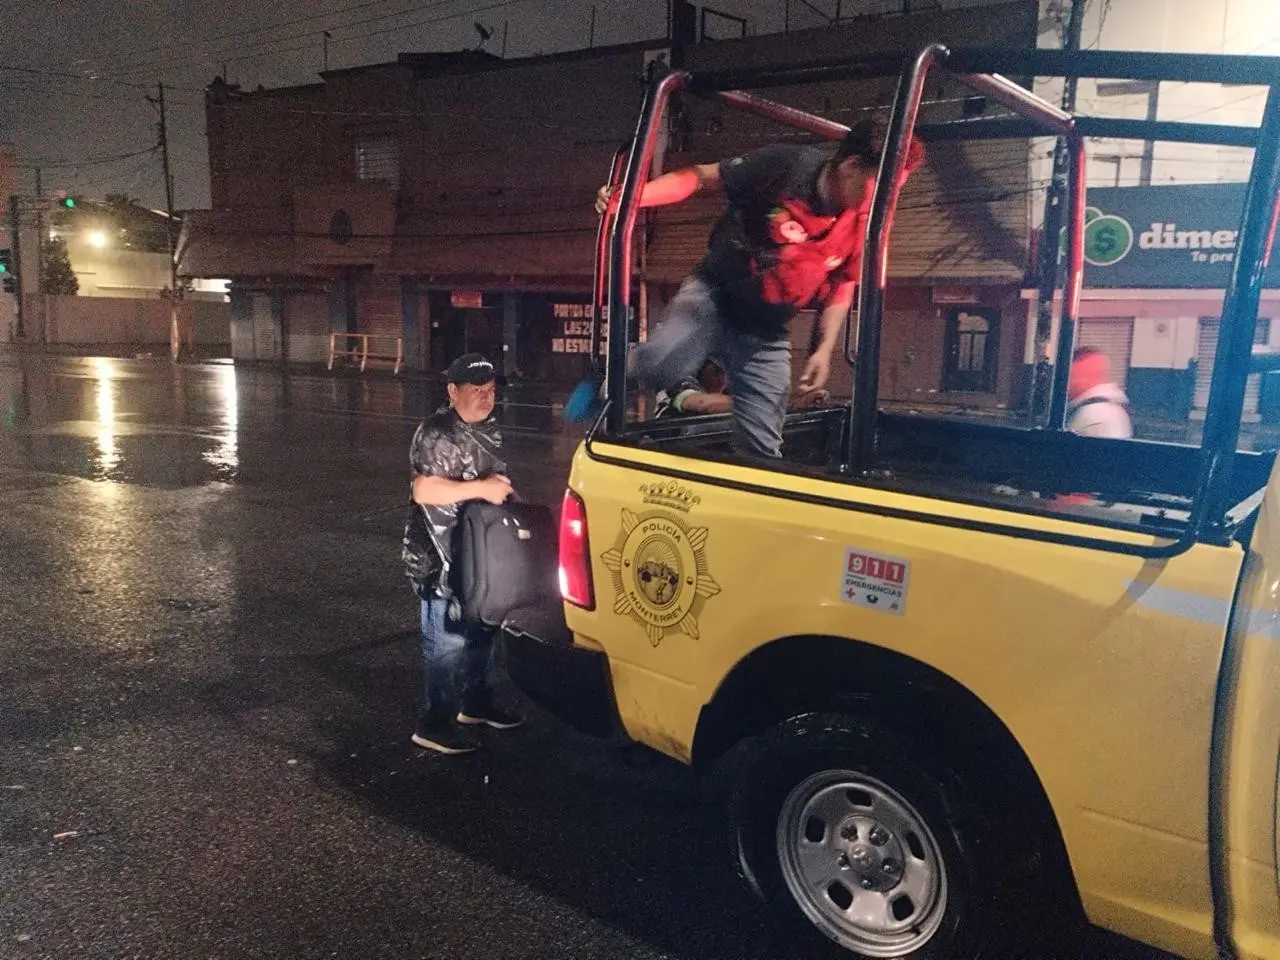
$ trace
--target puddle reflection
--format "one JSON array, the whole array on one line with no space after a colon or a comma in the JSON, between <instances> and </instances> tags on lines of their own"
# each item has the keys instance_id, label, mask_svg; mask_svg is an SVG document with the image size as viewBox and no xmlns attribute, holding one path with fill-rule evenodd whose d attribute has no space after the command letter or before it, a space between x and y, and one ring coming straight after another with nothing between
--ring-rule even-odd
<instances>
[{"instance_id":1,"label":"puddle reflection","mask_svg":"<svg viewBox=\"0 0 1280 960\"><path fill-rule=\"evenodd\" d=\"M107 358L92 358L97 383L96 394L97 431L96 436L98 452L97 479L109 479L120 462L120 455L116 442L116 413L114 375L115 371L111 360Z\"/></svg>"},{"instance_id":2,"label":"puddle reflection","mask_svg":"<svg viewBox=\"0 0 1280 960\"><path fill-rule=\"evenodd\" d=\"M222 408L222 414L216 447L203 454L205 461L214 467L220 480L229 481L236 479L239 470L238 443L239 411L237 374L234 365L218 365L215 375L216 388Z\"/></svg>"},{"instance_id":3,"label":"puddle reflection","mask_svg":"<svg viewBox=\"0 0 1280 960\"><path fill-rule=\"evenodd\" d=\"M0 469L32 470L93 480L175 487L231 482L255 484L317 473L338 478L399 476L413 427L447 400L442 384L423 379L359 378L219 363L174 366L165 361L99 357L85 358L0 352ZM496 415L515 441L520 435L556 436L575 441L582 429L564 425L554 389L513 384L502 388Z\"/></svg>"}]
</instances>

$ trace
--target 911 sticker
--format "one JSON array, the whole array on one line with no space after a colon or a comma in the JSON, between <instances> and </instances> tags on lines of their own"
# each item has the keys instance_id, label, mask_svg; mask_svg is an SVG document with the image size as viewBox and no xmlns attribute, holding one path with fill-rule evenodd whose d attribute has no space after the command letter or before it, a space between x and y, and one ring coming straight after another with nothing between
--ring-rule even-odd
<instances>
[{"instance_id":1,"label":"911 sticker","mask_svg":"<svg viewBox=\"0 0 1280 960\"><path fill-rule=\"evenodd\" d=\"M905 613L910 563L905 559L870 553L850 547L846 552L841 592L841 598L843 602L894 615L901 615Z\"/></svg>"}]
</instances>

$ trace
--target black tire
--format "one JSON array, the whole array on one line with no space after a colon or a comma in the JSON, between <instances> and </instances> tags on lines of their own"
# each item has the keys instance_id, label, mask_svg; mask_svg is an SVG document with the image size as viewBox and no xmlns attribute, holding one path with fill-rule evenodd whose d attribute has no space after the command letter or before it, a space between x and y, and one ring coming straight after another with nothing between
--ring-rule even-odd
<instances>
[{"instance_id":1,"label":"black tire","mask_svg":"<svg viewBox=\"0 0 1280 960\"><path fill-rule=\"evenodd\" d=\"M997 879L978 863L977 843L983 830L977 806L956 772L920 744L877 720L836 713L816 713L790 719L762 735L740 768L731 800L733 840L742 875L769 907L771 918L799 955L882 960L962 960L992 956ZM832 906L846 910L871 882L864 902L878 909L888 904L889 927L863 927L831 917ZM831 869L824 860L832 847L846 851L845 862L835 859L837 878L821 892L824 881L806 881L801 862L818 863L817 871ZM866 811L884 810L899 829L874 831L884 847L871 849L867 824L879 822L855 809L866 798ZM808 892L806 907L791 890L780 856L780 831L796 851L812 840L817 845L789 856L792 884ZM888 871L886 849L904 855L895 877L880 878L878 870ZM908 873L913 885L935 891L916 904L907 890ZM893 820L894 811L912 813L926 829L921 832L905 825L911 818ZM790 823L809 836L803 838L778 824L786 804ZM914 931L894 933L894 923L916 924ZM789 797L813 796L811 807ZM805 815L805 810L830 810L830 815ZM847 816L841 813L845 802L852 805ZM844 865L851 858L861 864Z\"/></svg>"}]
</instances>

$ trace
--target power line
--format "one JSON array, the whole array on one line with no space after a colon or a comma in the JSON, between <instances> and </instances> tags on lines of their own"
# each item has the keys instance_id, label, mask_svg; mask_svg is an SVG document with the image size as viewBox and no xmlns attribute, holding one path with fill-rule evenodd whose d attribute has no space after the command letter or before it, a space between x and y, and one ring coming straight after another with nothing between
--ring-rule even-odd
<instances>
[{"instance_id":1,"label":"power line","mask_svg":"<svg viewBox=\"0 0 1280 960\"><path fill-rule=\"evenodd\" d=\"M55 87L34 77L17 77L10 88L27 96L55 96L61 98L68 97L86 101L128 103L141 103L141 96L115 95L70 87Z\"/></svg>"},{"instance_id":2,"label":"power line","mask_svg":"<svg viewBox=\"0 0 1280 960\"><path fill-rule=\"evenodd\" d=\"M329 42L333 43L348 42L380 35L394 31L431 25L462 17L471 16L520 3L529 2L529 0L503 0L484 6L453 14L384 28L344 37L335 37ZM289 47L232 57L222 57L218 62L237 62L256 59L269 55L277 55L312 50L314 45L308 44L293 47Z\"/></svg>"},{"instance_id":3,"label":"power line","mask_svg":"<svg viewBox=\"0 0 1280 960\"><path fill-rule=\"evenodd\" d=\"M85 82L98 82L142 89L145 85L111 78L85 75L39 68L0 64L0 72L46 77L61 78Z\"/></svg>"},{"instance_id":4,"label":"power line","mask_svg":"<svg viewBox=\"0 0 1280 960\"><path fill-rule=\"evenodd\" d=\"M157 147L153 146L146 149L113 156L93 157L70 160L66 159L40 159L18 165L25 169L56 169L98 166L120 162L154 153Z\"/></svg>"},{"instance_id":5,"label":"power line","mask_svg":"<svg viewBox=\"0 0 1280 960\"><path fill-rule=\"evenodd\" d=\"M429 0L429 2L402 10L331 26L328 31L348 28L424 12L457 1L453 0ZM166 59L143 61L121 65L115 68L119 72L128 74L191 62L189 58L170 57ZM315 37L326 31L318 29L312 29L301 32L279 37L250 42L248 48L269 48L276 44L307 37ZM235 62L247 56L237 53L244 45L238 45L234 50L223 53L210 54L206 60L197 62L214 63ZM339 42L342 38L336 38L330 42Z\"/></svg>"},{"instance_id":6,"label":"power line","mask_svg":"<svg viewBox=\"0 0 1280 960\"><path fill-rule=\"evenodd\" d=\"M109 84L144 90L149 90L151 85L134 81L130 81L103 75L87 75L25 66L0 64L0 73L4 72L35 76L64 79L90 83L98 83ZM174 87L183 91L204 94L203 89Z\"/></svg>"},{"instance_id":7,"label":"power line","mask_svg":"<svg viewBox=\"0 0 1280 960\"><path fill-rule=\"evenodd\" d=\"M154 176L156 172L149 156L126 173L87 177L79 172L75 172L60 178L72 184L81 191L105 187L109 191L131 194L136 190L143 175L148 173Z\"/></svg>"},{"instance_id":8,"label":"power line","mask_svg":"<svg viewBox=\"0 0 1280 960\"><path fill-rule=\"evenodd\" d=\"M84 101L137 104L143 102L144 96L115 95L107 93L81 89L71 86L57 87L53 85L56 81L51 82L35 77L17 77L11 83L11 89L31 97L52 97ZM188 100L175 100L171 103L194 108L203 106L203 102Z\"/></svg>"},{"instance_id":9,"label":"power line","mask_svg":"<svg viewBox=\"0 0 1280 960\"><path fill-rule=\"evenodd\" d=\"M232 31L208 37L187 39L178 41L180 46L196 46L238 38L326 18L392 1L393 0L366 0L358 3L335 9L262 26ZM162 44L127 51L107 57L105 63L115 63L135 56L140 57L152 53L164 53L173 47ZM91 59L74 61L77 64L91 62Z\"/></svg>"},{"instance_id":10,"label":"power line","mask_svg":"<svg viewBox=\"0 0 1280 960\"><path fill-rule=\"evenodd\" d=\"M1228 101L1200 109L1176 118L1174 122L1184 121L1216 111L1225 109L1248 100L1263 97L1263 89L1259 88Z\"/></svg>"}]
</instances>

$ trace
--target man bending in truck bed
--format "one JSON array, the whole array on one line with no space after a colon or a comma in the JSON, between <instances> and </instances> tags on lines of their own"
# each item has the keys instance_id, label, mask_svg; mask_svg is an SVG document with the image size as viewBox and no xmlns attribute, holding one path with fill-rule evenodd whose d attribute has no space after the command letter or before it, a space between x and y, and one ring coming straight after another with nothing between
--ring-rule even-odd
<instances>
[{"instance_id":1,"label":"man bending in truck bed","mask_svg":"<svg viewBox=\"0 0 1280 960\"><path fill-rule=\"evenodd\" d=\"M628 371L648 386L662 388L696 375L710 354L725 358L733 402L733 448L738 453L780 457L783 423L791 382L789 322L801 308L821 307L820 337L801 375L800 395L822 390L828 378L833 349L850 306L860 271L863 236L883 142L870 121L861 122L847 134L833 154L821 147L777 144L719 162L676 170L646 182L640 201L642 208L674 204L712 187L722 187L729 205L711 233L705 257L672 300L650 340L637 346ZM578 421L590 415L599 381L581 383L566 407L567 418ZM908 156L908 173L924 161L923 146L913 139ZM602 212L618 198L608 185L599 191L596 210Z\"/></svg>"}]
</instances>

